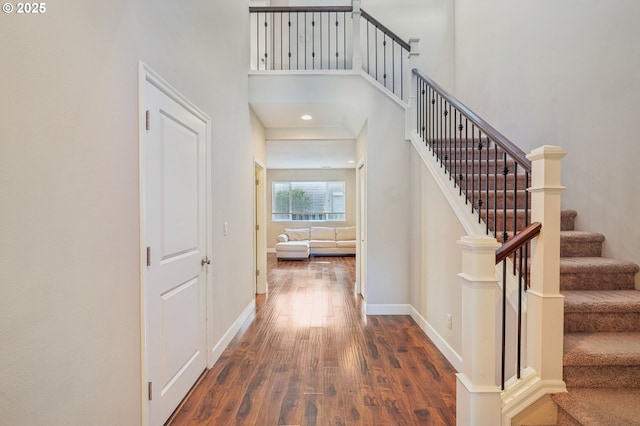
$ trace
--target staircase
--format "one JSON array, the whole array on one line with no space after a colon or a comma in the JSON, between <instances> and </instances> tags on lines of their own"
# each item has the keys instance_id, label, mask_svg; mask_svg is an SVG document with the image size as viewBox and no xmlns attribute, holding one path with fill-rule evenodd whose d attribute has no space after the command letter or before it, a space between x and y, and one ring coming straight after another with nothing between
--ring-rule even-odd
<instances>
[{"instance_id":1,"label":"staircase","mask_svg":"<svg viewBox=\"0 0 640 426\"><path fill-rule=\"evenodd\" d=\"M575 230L576 211L564 210L561 217L560 278L561 292L565 298L563 371L568 393L554 394L552 398L558 408L558 426L619 426L640 425L640 291L635 289L635 277L640 267L634 263L602 257L602 245L605 239L603 234ZM525 227L524 212L520 207L525 205L527 183L523 174L506 177L485 174L487 170L492 171L496 168L492 159L496 150L498 159L503 154L500 148L490 147L489 163L478 159L477 140L470 143L448 143L454 147L444 155L440 154L442 167L452 178L461 174L466 178L458 180L470 206L474 206L481 220L489 223L489 229L501 241L504 228L502 216L507 215L507 235L511 239L514 222L519 230ZM492 206L506 207L506 211L490 209L486 211L478 206L480 200ZM452 156L456 160L447 163ZM507 192L503 191L506 180ZM517 190L513 191L517 179ZM497 169L503 168L500 162Z\"/></svg>"},{"instance_id":2,"label":"staircase","mask_svg":"<svg viewBox=\"0 0 640 426\"><path fill-rule=\"evenodd\" d=\"M564 296L564 325L564 340L563 373L568 392L552 396L558 408L557 425L614 426L640 425L640 291L635 289L635 277L640 269L635 263L601 257L604 235L574 230L576 211L563 211L562 216L560 258L560 291ZM444 172L466 198L466 204L476 216L479 223L486 223L487 234L493 234L499 241L510 240L515 232L520 232L529 222L524 188L529 185L527 162L522 151L426 76L414 70L418 80L416 108L417 112L416 133L439 163ZM518 266L518 270L528 270L526 264Z\"/></svg>"},{"instance_id":3,"label":"staircase","mask_svg":"<svg viewBox=\"0 0 640 426\"><path fill-rule=\"evenodd\" d=\"M604 235L574 230L575 211L564 211L562 215L560 280L561 292L565 297L564 379L568 389L567 393L554 395L553 399L558 407L558 425L592 425L605 426L640 425L640 292L634 288L635 275L640 269L637 264L601 257Z\"/></svg>"}]
</instances>

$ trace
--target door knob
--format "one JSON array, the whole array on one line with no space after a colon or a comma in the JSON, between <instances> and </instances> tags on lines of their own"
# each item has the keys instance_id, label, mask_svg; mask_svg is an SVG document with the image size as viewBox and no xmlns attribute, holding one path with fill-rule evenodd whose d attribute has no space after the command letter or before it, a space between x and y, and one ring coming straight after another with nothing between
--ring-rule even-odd
<instances>
[{"instance_id":1,"label":"door knob","mask_svg":"<svg viewBox=\"0 0 640 426\"><path fill-rule=\"evenodd\" d=\"M203 257L201 260L201 264L203 267L206 263L208 266L211 262L210 258L206 257Z\"/></svg>"}]
</instances>

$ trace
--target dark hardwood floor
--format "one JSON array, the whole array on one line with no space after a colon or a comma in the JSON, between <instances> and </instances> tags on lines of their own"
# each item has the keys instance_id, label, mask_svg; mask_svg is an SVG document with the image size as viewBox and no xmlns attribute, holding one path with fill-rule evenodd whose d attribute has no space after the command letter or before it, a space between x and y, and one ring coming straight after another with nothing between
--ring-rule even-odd
<instances>
[{"instance_id":1,"label":"dark hardwood floor","mask_svg":"<svg viewBox=\"0 0 640 426\"><path fill-rule=\"evenodd\" d=\"M355 257L316 257L303 261L276 261L274 255L269 255L269 295L258 296L256 314L248 320L212 369L206 373L171 421L171 426L188 425L373 425L377 426L420 425L455 425L455 370L409 316L363 316L360 296L354 296Z\"/></svg>"}]
</instances>

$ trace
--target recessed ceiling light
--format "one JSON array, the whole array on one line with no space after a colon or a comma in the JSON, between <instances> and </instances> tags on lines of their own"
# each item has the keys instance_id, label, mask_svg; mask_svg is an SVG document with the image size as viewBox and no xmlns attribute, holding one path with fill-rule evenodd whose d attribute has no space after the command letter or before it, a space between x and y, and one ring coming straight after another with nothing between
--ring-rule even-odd
<instances>
[{"instance_id":1,"label":"recessed ceiling light","mask_svg":"<svg viewBox=\"0 0 640 426\"><path fill-rule=\"evenodd\" d=\"M352 160L348 160L349 165L350 164L352 164L356 161Z\"/></svg>"},{"instance_id":2,"label":"recessed ceiling light","mask_svg":"<svg viewBox=\"0 0 640 426\"><path fill-rule=\"evenodd\" d=\"M307 121L311 120L313 118L312 116L308 114L305 114L301 116L301 119Z\"/></svg>"}]
</instances>

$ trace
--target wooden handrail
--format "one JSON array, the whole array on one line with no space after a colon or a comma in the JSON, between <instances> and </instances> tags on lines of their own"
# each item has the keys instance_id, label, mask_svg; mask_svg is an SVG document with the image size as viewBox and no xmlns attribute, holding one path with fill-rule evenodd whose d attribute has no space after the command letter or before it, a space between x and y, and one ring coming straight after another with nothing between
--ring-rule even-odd
<instances>
[{"instance_id":1,"label":"wooden handrail","mask_svg":"<svg viewBox=\"0 0 640 426\"><path fill-rule=\"evenodd\" d=\"M275 7L263 6L259 7L249 7L250 13L263 12L277 13L294 12L353 12L353 6L306 6L302 7L294 6L283 6Z\"/></svg>"},{"instance_id":2,"label":"wooden handrail","mask_svg":"<svg viewBox=\"0 0 640 426\"><path fill-rule=\"evenodd\" d=\"M535 222L530 225L518 233L510 240L505 243L499 248L496 251L496 264L500 263L531 240L540 234L542 224L538 222Z\"/></svg>"},{"instance_id":3,"label":"wooden handrail","mask_svg":"<svg viewBox=\"0 0 640 426\"><path fill-rule=\"evenodd\" d=\"M368 21L372 23L375 27L379 29L406 50L410 52L410 45L392 31L370 15L364 9L360 9L361 15L364 18Z\"/></svg>"},{"instance_id":4,"label":"wooden handrail","mask_svg":"<svg viewBox=\"0 0 640 426\"><path fill-rule=\"evenodd\" d=\"M525 171L531 171L531 163L524 152L512 142L463 104L457 99L424 74L416 69L411 72L426 82L438 92L452 105L461 112L483 132L487 136L495 142L515 160L519 165L523 167Z\"/></svg>"}]
</instances>

